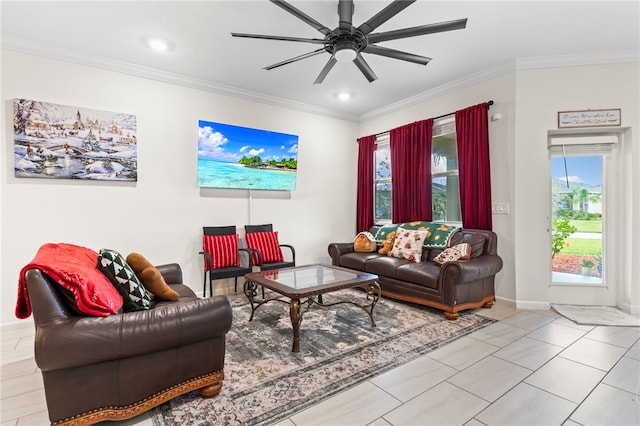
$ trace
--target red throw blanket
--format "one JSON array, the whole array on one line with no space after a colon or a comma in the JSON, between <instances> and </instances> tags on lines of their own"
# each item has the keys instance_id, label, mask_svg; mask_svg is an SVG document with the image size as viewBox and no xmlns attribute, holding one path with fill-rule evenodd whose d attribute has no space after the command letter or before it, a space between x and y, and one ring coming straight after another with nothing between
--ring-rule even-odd
<instances>
[{"instance_id":1,"label":"red throw blanket","mask_svg":"<svg viewBox=\"0 0 640 426\"><path fill-rule=\"evenodd\" d=\"M28 269L39 269L73 294L78 308L83 313L96 316L106 316L118 313L124 303L122 297L106 276L97 267L98 253L85 247L62 243L57 244L49 243L41 246L34 259L21 270L18 283L18 294L15 312L16 317L21 319L28 318L32 313L28 295L25 274Z\"/></svg>"}]
</instances>

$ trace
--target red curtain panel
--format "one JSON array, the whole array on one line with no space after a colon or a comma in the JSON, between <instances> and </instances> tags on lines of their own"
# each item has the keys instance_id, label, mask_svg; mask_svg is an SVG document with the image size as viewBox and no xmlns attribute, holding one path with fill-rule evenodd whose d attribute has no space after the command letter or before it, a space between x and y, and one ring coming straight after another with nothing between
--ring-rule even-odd
<instances>
[{"instance_id":1,"label":"red curtain panel","mask_svg":"<svg viewBox=\"0 0 640 426\"><path fill-rule=\"evenodd\" d=\"M392 203L392 222L399 223L413 221L432 221L431 157L433 124L433 119L428 119L401 126L390 131L391 170L393 186Z\"/></svg>"},{"instance_id":2,"label":"red curtain panel","mask_svg":"<svg viewBox=\"0 0 640 426\"><path fill-rule=\"evenodd\" d=\"M492 230L490 161L489 152L488 111L489 107L487 103L483 103L455 112L459 167L460 196L462 220L465 228Z\"/></svg>"},{"instance_id":3,"label":"red curtain panel","mask_svg":"<svg viewBox=\"0 0 640 426\"><path fill-rule=\"evenodd\" d=\"M374 190L373 186L374 180L374 154L376 146L376 135L370 135L358 139L359 149L358 156L357 189L357 232L368 231L374 224L374 214L373 210L374 202Z\"/></svg>"}]
</instances>

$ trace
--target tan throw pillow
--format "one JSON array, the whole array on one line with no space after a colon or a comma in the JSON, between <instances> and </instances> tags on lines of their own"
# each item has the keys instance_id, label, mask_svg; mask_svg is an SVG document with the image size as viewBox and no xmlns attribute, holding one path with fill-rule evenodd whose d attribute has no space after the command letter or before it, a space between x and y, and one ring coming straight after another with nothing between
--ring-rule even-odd
<instances>
[{"instance_id":1,"label":"tan throw pillow","mask_svg":"<svg viewBox=\"0 0 640 426\"><path fill-rule=\"evenodd\" d=\"M392 250L387 254L392 257L404 258L414 262L420 262L422 254L423 245L424 241L427 236L427 231L417 230L407 230L399 226L396 232L397 233Z\"/></svg>"},{"instance_id":2,"label":"tan throw pillow","mask_svg":"<svg viewBox=\"0 0 640 426\"><path fill-rule=\"evenodd\" d=\"M127 262L142 282L143 286L155 296L164 300L178 300L179 296L177 292L170 287L165 281L159 270L148 261L145 257L138 253L130 253L126 259Z\"/></svg>"},{"instance_id":3,"label":"tan throw pillow","mask_svg":"<svg viewBox=\"0 0 640 426\"><path fill-rule=\"evenodd\" d=\"M360 232L354 239L354 252L375 252L377 244L375 238L371 233L367 232Z\"/></svg>"},{"instance_id":4,"label":"tan throw pillow","mask_svg":"<svg viewBox=\"0 0 640 426\"><path fill-rule=\"evenodd\" d=\"M441 265L447 262L461 260L466 260L470 259L471 253L471 245L467 243L462 243L455 246L446 249L434 258L433 261L438 264Z\"/></svg>"}]
</instances>

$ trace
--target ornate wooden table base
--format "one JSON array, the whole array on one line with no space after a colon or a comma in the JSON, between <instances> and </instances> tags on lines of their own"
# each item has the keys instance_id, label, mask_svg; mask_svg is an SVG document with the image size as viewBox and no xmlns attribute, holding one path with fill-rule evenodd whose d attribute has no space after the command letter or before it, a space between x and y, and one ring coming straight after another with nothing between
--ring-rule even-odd
<instances>
[{"instance_id":1,"label":"ornate wooden table base","mask_svg":"<svg viewBox=\"0 0 640 426\"><path fill-rule=\"evenodd\" d=\"M350 304L360 308L368 314L372 327L376 326L373 316L373 310L381 296L380 285L376 282L377 276L341 268L318 265L310 265L301 267L247 274L244 286L244 292L250 302L252 311L249 321L253 319L254 313L261 305L273 301L288 303L293 332L293 345L292 352L300 352L300 328L304 312L308 311L313 304L326 307L342 304ZM339 290L354 287L362 287L366 292L366 300L363 304L350 300L342 300L326 304L321 295ZM266 297L258 298L258 287L261 285L280 294L276 297ZM306 280L301 279L292 286L288 281L284 272L291 273L299 272ZM313 267L316 274L315 283L308 273ZM333 280L326 280L326 275L332 276ZM274 281L281 277L282 282ZM285 301L281 296L290 299Z\"/></svg>"}]
</instances>

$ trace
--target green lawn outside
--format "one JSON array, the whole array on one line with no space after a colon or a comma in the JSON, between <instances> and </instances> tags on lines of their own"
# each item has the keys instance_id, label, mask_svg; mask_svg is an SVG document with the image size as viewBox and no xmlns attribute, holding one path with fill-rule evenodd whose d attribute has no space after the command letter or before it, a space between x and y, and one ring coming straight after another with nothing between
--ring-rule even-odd
<instances>
[{"instance_id":1,"label":"green lawn outside","mask_svg":"<svg viewBox=\"0 0 640 426\"><path fill-rule=\"evenodd\" d=\"M586 255L593 256L602 251L601 246L603 242L599 239L593 239L571 238L566 239L569 245L559 252L563 254L582 255Z\"/></svg>"},{"instance_id":2,"label":"green lawn outside","mask_svg":"<svg viewBox=\"0 0 640 426\"><path fill-rule=\"evenodd\" d=\"M602 233L602 220L570 220L569 224L578 228L576 232L597 233Z\"/></svg>"}]
</instances>

